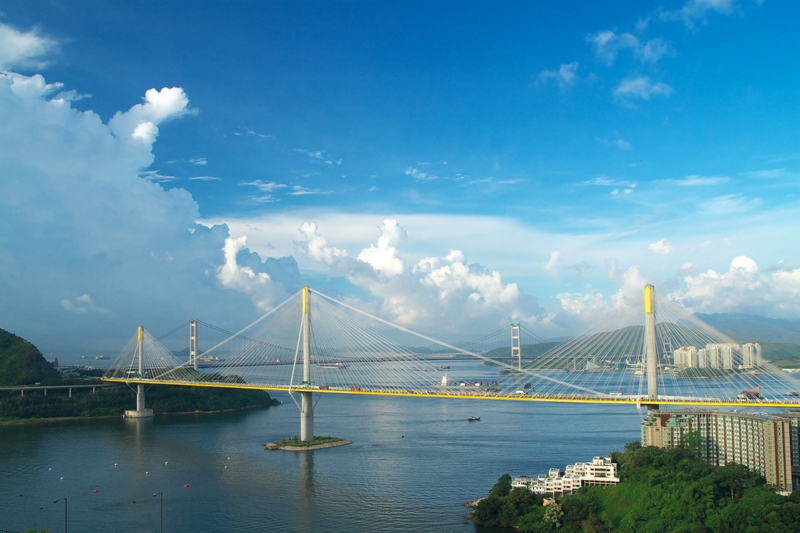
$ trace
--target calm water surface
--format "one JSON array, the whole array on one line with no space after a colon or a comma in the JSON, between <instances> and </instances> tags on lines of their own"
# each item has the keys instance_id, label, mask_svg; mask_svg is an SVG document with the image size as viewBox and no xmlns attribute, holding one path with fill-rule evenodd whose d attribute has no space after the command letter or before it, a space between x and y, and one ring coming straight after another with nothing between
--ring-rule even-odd
<instances>
[{"instance_id":1,"label":"calm water surface","mask_svg":"<svg viewBox=\"0 0 800 533\"><path fill-rule=\"evenodd\" d=\"M138 532L159 530L159 498L151 495L163 491L164 531L408 532L415 531L474 532L476 527L464 519L466 502L484 495L502 473L532 475L609 452L639 438L639 412L632 406L603 406L492 401L365 397L325 395L316 407L316 434L342 437L354 442L350 446L310 452L263 451L263 443L299 433L299 412L287 394L276 394L285 405L250 412L189 416L161 416L148 420L105 419L0 427L0 530L47 529L54 533L63 529L63 502L53 505L52 500L68 496L70 532ZM488 370L475 363L459 363L484 374ZM469 415L481 416L481 422L466 422Z\"/></svg>"}]
</instances>

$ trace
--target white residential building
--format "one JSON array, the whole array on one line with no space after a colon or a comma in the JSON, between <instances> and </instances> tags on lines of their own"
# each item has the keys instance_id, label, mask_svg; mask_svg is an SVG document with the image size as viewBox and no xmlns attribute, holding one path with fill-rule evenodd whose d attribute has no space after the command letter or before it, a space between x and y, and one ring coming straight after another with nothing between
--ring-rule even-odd
<instances>
[{"instance_id":1,"label":"white residential building","mask_svg":"<svg viewBox=\"0 0 800 533\"><path fill-rule=\"evenodd\" d=\"M612 462L610 457L594 457L591 462L581 462L566 466L563 473L557 468L551 468L547 475L540 475L535 478L527 476L520 476L512 480L512 488L522 487L530 490L536 494L545 494L550 493L557 497L577 492L582 486L599 485L614 485L619 482L617 463Z\"/></svg>"},{"instance_id":2,"label":"white residential building","mask_svg":"<svg viewBox=\"0 0 800 533\"><path fill-rule=\"evenodd\" d=\"M754 368L762 364L761 347L758 343L746 343L741 345L733 343L709 343L703 348L698 348L694 346L682 346L673 351L674 366L680 368L709 368L726 370Z\"/></svg>"}]
</instances>

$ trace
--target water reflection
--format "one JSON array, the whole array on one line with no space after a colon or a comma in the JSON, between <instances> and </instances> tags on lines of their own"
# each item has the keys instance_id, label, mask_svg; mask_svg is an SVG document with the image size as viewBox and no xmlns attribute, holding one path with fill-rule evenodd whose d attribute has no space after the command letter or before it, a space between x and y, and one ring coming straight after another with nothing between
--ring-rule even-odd
<instances>
[{"instance_id":1,"label":"water reflection","mask_svg":"<svg viewBox=\"0 0 800 533\"><path fill-rule=\"evenodd\" d=\"M299 456L300 479L299 486L302 526L305 531L314 531L317 522L316 517L315 478L314 463L315 451L309 450L310 451L292 452Z\"/></svg>"}]
</instances>

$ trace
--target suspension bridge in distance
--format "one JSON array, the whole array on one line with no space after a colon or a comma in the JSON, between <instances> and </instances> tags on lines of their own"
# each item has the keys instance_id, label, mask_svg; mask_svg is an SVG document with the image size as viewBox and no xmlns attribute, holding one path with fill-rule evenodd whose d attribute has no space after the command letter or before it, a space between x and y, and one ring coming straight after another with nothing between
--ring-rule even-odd
<instances>
[{"instance_id":1,"label":"suspension bridge in distance","mask_svg":"<svg viewBox=\"0 0 800 533\"><path fill-rule=\"evenodd\" d=\"M111 383L125 383L137 390L136 409L125 413L131 417L153 416L145 406L146 389L153 384L288 392L301 411L301 440L313 440L313 394L337 394L458 399L634 405L651 409L664 406L800 408L800 380L764 360L759 344L736 342L659 294L648 284L640 297L619 307L586 333L560 343L545 343L526 327L517 324L474 342L456 346L392 323L306 287L236 333L209 326L225 336L204 351L199 351L199 321L189 321L189 359L167 348L169 334L157 339L141 326L101 379ZM462 365L464 361L482 361L484 366Z\"/></svg>"}]
</instances>

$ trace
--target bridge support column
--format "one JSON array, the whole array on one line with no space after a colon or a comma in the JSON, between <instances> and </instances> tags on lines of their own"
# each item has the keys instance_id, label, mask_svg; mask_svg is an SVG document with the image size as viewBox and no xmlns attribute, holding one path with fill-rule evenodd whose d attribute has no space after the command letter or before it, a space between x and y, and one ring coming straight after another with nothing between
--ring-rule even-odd
<instances>
[{"instance_id":1,"label":"bridge support column","mask_svg":"<svg viewBox=\"0 0 800 533\"><path fill-rule=\"evenodd\" d=\"M303 326L303 386L311 388L311 381L310 342L311 338L310 329L310 301L309 286L304 286L302 296ZM312 392L301 392L301 441L314 441L314 428L313 409Z\"/></svg>"},{"instance_id":2,"label":"bridge support column","mask_svg":"<svg viewBox=\"0 0 800 533\"><path fill-rule=\"evenodd\" d=\"M648 410L658 409L658 360L656 330L655 299L655 294L653 285L647 284L644 289L645 325L645 360L647 380L647 398L650 403L646 404Z\"/></svg>"},{"instance_id":3,"label":"bridge support column","mask_svg":"<svg viewBox=\"0 0 800 533\"><path fill-rule=\"evenodd\" d=\"M136 412L140 412L145 410L145 391L144 386L140 384L141 385L137 385L136 406Z\"/></svg>"},{"instance_id":4,"label":"bridge support column","mask_svg":"<svg viewBox=\"0 0 800 533\"><path fill-rule=\"evenodd\" d=\"M301 432L300 436L302 441L312 441L314 438L314 422L313 411L312 392L301 392Z\"/></svg>"},{"instance_id":5,"label":"bridge support column","mask_svg":"<svg viewBox=\"0 0 800 533\"><path fill-rule=\"evenodd\" d=\"M154 416L153 409L145 409L145 392L144 385L138 383L136 398L136 410L126 410L124 416L127 418L144 418ZM138 331L138 342L137 346L138 364L138 369L137 378L142 379L144 372L143 352L144 334L144 330L143 326L139 326Z\"/></svg>"}]
</instances>

